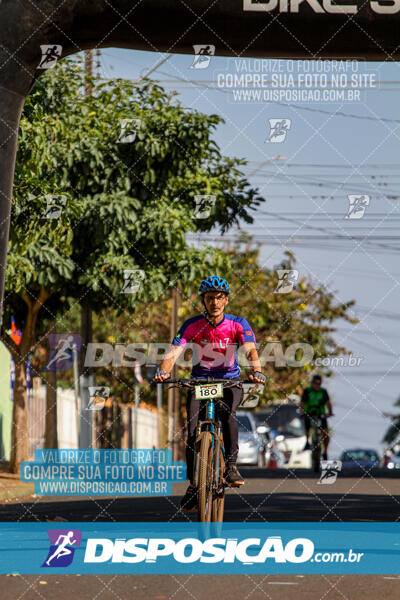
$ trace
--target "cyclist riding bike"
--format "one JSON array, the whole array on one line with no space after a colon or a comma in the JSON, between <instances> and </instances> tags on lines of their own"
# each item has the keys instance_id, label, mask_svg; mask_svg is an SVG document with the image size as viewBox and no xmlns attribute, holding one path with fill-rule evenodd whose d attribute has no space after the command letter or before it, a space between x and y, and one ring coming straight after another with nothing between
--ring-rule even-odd
<instances>
[{"instance_id":1,"label":"cyclist riding bike","mask_svg":"<svg viewBox=\"0 0 400 600\"><path fill-rule=\"evenodd\" d=\"M223 379L239 379L240 373L237 352L238 346L243 346L245 354L251 365L254 372L247 377L255 383L265 383L265 377L261 372L261 366L255 344L255 336L247 320L242 317L225 314L225 309L229 301L230 288L227 280L217 276L209 276L201 282L199 292L205 313L186 320L173 340L171 347L162 362L154 380L160 382L167 380L176 361L188 343L193 344L192 367L191 378L196 379L214 378ZM236 466L238 451L238 425L236 415L236 410L240 401L242 389L236 387L224 390L224 396L220 404L220 416L223 432L226 469L224 476L226 484L230 486L244 485L244 480ZM190 484L181 502L181 509L185 511L197 510L197 490L193 483L193 473L196 427L199 419L200 401L195 399L194 390L188 390L187 402L188 437L186 448L187 473Z\"/></svg>"},{"instance_id":2,"label":"cyclist riding bike","mask_svg":"<svg viewBox=\"0 0 400 600\"><path fill-rule=\"evenodd\" d=\"M321 387L322 381L322 377L316 374L312 378L311 385L305 388L302 395L300 403L300 408L303 414L306 433L306 442L304 450L310 450L309 436L312 417L320 417L321 421L321 429L322 439L324 446L323 459L327 460L327 452L330 440L327 418L332 416L332 407L329 396L325 388Z\"/></svg>"}]
</instances>

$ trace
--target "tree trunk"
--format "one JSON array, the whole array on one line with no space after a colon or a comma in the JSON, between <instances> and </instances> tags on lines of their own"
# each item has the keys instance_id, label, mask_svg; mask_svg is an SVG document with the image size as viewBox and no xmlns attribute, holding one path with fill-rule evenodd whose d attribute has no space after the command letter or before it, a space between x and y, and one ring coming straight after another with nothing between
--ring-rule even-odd
<instances>
[{"instance_id":1,"label":"tree trunk","mask_svg":"<svg viewBox=\"0 0 400 600\"><path fill-rule=\"evenodd\" d=\"M56 370L46 372L46 412L45 435L45 441L44 445L45 449L58 449L57 420L57 375ZM53 321L50 326L48 333L52 334L56 332L56 321Z\"/></svg>"},{"instance_id":2,"label":"tree trunk","mask_svg":"<svg viewBox=\"0 0 400 600\"><path fill-rule=\"evenodd\" d=\"M27 365L26 361L21 359L15 361L15 373L14 394L13 411L12 434L12 445L9 469L11 473L18 473L21 462L29 459L28 419L27 402L27 384L26 371Z\"/></svg>"},{"instance_id":3,"label":"tree trunk","mask_svg":"<svg viewBox=\"0 0 400 600\"><path fill-rule=\"evenodd\" d=\"M88 377L93 371L88 367L84 367L85 358L88 345L90 343L93 341L93 320L92 311L88 301L84 300L81 306L81 334L82 342L80 360L80 373Z\"/></svg>"},{"instance_id":4,"label":"tree trunk","mask_svg":"<svg viewBox=\"0 0 400 600\"><path fill-rule=\"evenodd\" d=\"M0 325L2 321L2 311L6 269L5 268L7 256L11 208L12 188L14 173L18 130L20 117L24 99L22 95L6 89L7 85L1 76L0 86L1 90L0 99L0 224L0 263L2 267L0 270ZM0 52L0 59L3 66L5 56Z\"/></svg>"},{"instance_id":5,"label":"tree trunk","mask_svg":"<svg viewBox=\"0 0 400 600\"><path fill-rule=\"evenodd\" d=\"M46 375L46 414L45 437L45 442L44 447L47 449L58 449L57 420L57 375L56 371L48 371Z\"/></svg>"},{"instance_id":6,"label":"tree trunk","mask_svg":"<svg viewBox=\"0 0 400 600\"><path fill-rule=\"evenodd\" d=\"M50 295L42 288L40 291L39 298L33 301L28 293L23 298L27 306L25 324L20 344L18 347L12 341L12 352L15 364L14 404L13 409L12 438L12 445L9 469L11 473L18 473L21 462L29 459L28 409L27 377L26 375L29 353L34 344L35 338L37 316L41 308Z\"/></svg>"}]
</instances>

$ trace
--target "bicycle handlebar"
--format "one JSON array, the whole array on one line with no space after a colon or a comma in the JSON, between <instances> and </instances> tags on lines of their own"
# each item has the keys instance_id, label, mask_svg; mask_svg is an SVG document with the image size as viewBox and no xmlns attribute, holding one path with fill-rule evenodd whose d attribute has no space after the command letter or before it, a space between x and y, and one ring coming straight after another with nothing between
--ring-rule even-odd
<instances>
[{"instance_id":1,"label":"bicycle handlebar","mask_svg":"<svg viewBox=\"0 0 400 600\"><path fill-rule=\"evenodd\" d=\"M161 382L152 382L154 383L169 384L173 384L184 387L193 387L196 385L211 383L222 383L224 387L228 387L241 386L244 384L261 385L265 385L260 383L249 380L231 379L224 379L204 378L199 379L167 379Z\"/></svg>"}]
</instances>

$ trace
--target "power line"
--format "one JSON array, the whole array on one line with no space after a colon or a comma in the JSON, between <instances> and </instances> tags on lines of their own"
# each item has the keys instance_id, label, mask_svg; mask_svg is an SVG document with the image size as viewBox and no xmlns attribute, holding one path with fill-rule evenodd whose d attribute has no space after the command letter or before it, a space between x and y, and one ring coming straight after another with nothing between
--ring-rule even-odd
<instances>
[{"instance_id":1,"label":"power line","mask_svg":"<svg viewBox=\"0 0 400 600\"><path fill-rule=\"evenodd\" d=\"M395 352L390 352L382 348L380 348L374 345L370 344L364 340L359 340L352 335L350 334L348 338L348 343L350 344L353 342L364 347L366 347L378 352L382 355L385 355L397 358L398 356Z\"/></svg>"},{"instance_id":2,"label":"power line","mask_svg":"<svg viewBox=\"0 0 400 600\"><path fill-rule=\"evenodd\" d=\"M353 194L355 186L358 186L357 193L367 193L372 196L377 192L373 189L365 189L369 183L364 181L360 182L356 181L343 183L324 179L313 178L306 174L302 175L299 174L289 175L285 173L274 173L265 171L263 175L269 177L269 181L264 183L265 185L272 186L286 186L290 184L294 184L308 186L329 187L333 187L337 190L344 190ZM397 196L398 192L391 190L386 191L391 195ZM371 185L379 187L376 182L371 182ZM285 181L280 180L276 181L276 177L285 179ZM258 185L263 184L260 181Z\"/></svg>"},{"instance_id":3,"label":"power line","mask_svg":"<svg viewBox=\"0 0 400 600\"><path fill-rule=\"evenodd\" d=\"M305 224L297 219L280 215L268 211L263 211L263 213L276 219L290 222L299 225L304 228L329 234L331 238L339 239L343 239L347 241L364 241L365 238L361 236L349 236L337 233L333 235L329 229L321 227ZM396 249L400 249L386 244L378 243L379 240L384 239L395 240L400 242L400 237L396 236L388 236L387 238L380 236L369 236L365 241L369 242L373 241L373 245L383 248ZM319 239L324 240L327 236L320 236ZM316 241L317 237L313 235L313 239ZM302 237L294 234L297 237Z\"/></svg>"},{"instance_id":4,"label":"power line","mask_svg":"<svg viewBox=\"0 0 400 600\"><path fill-rule=\"evenodd\" d=\"M400 169L400 164L392 163L366 163L355 165L350 165L343 163L339 164L323 163L285 163L285 166L291 168L302 168L306 167L315 168L325 167L332 168L357 169L366 168L370 169L391 168ZM249 160L248 163L251 164L259 161L253 161Z\"/></svg>"},{"instance_id":5,"label":"power line","mask_svg":"<svg viewBox=\"0 0 400 600\"><path fill-rule=\"evenodd\" d=\"M331 115L331 117L338 116L349 118L353 118L379 122L400 123L400 119L379 118L368 116L351 114L340 111L326 111L326 110L297 105L271 100L270 103L296 110L303 110ZM177 81L183 82L191 85L195 87L201 87L209 90L232 95L230 91L217 87L211 86L200 80L189 80L175 75ZM167 73L158 69L158 72L169 77L171 73ZM124 62L130 62L129 60ZM158 82L160 80L154 80Z\"/></svg>"},{"instance_id":6,"label":"power line","mask_svg":"<svg viewBox=\"0 0 400 600\"><path fill-rule=\"evenodd\" d=\"M257 235L251 237L251 241L260 245L279 246L285 249L291 247L300 247L305 250L329 251L334 251L349 252L349 250L356 252L363 251L361 246L354 247L343 244L329 244L326 237L322 238L324 243L319 242L311 243L311 238L308 240L300 240L296 238L286 239L276 239L276 236L272 237ZM247 241L239 242L237 237L224 235L223 238L214 236L202 236L200 240L199 237L190 237L190 233L188 236L188 242L209 242L227 244L227 243L240 244L247 244ZM390 246L392 252L375 246L373 251L377 254L383 254L386 256L394 256L398 257L398 251L400 251L400 247Z\"/></svg>"}]
</instances>

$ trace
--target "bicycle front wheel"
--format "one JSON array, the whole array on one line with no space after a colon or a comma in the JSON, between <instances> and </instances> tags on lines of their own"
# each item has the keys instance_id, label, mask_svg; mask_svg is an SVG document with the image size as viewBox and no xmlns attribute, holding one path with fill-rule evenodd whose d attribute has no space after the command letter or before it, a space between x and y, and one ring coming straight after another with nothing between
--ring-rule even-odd
<instances>
[{"instance_id":1,"label":"bicycle front wheel","mask_svg":"<svg viewBox=\"0 0 400 600\"><path fill-rule=\"evenodd\" d=\"M213 453L212 434L209 432L203 432L201 435L200 450L199 459L200 463L199 468L198 495L198 517L200 522L210 522L212 515L212 495L213 473Z\"/></svg>"},{"instance_id":2,"label":"bicycle front wheel","mask_svg":"<svg viewBox=\"0 0 400 600\"><path fill-rule=\"evenodd\" d=\"M225 468L223 452L219 440L215 451L220 453L219 468L219 472L215 474L216 476L216 484L217 489L214 494L212 504L212 522L223 522L224 511L225 497L225 489L223 483L223 476Z\"/></svg>"}]
</instances>

